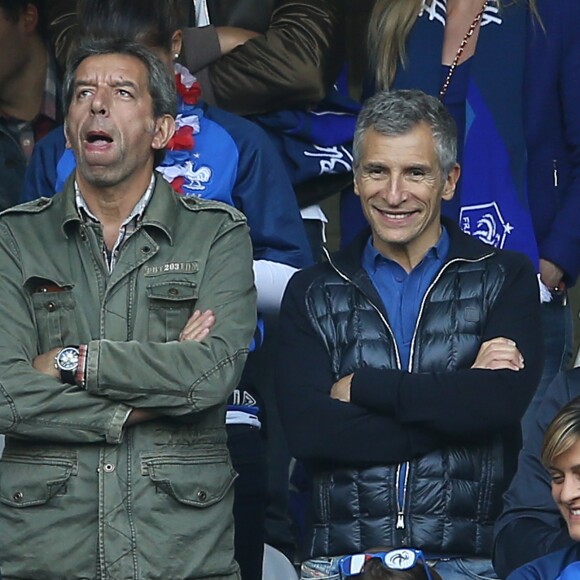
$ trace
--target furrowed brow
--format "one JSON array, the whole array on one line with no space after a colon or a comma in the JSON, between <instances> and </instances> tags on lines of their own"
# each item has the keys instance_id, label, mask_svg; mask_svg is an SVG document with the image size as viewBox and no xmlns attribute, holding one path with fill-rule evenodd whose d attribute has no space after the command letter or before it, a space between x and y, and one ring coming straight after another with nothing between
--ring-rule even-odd
<instances>
[{"instance_id":1,"label":"furrowed brow","mask_svg":"<svg viewBox=\"0 0 580 580\"><path fill-rule=\"evenodd\" d=\"M77 78L79 79L75 79L74 84L75 85L73 85L75 89L80 86L95 86L96 82L92 79L86 78Z\"/></svg>"},{"instance_id":2,"label":"furrowed brow","mask_svg":"<svg viewBox=\"0 0 580 580\"><path fill-rule=\"evenodd\" d=\"M116 88L131 88L138 91L138 87L136 83L127 79L115 79L117 80L113 80L109 83L111 87Z\"/></svg>"}]
</instances>

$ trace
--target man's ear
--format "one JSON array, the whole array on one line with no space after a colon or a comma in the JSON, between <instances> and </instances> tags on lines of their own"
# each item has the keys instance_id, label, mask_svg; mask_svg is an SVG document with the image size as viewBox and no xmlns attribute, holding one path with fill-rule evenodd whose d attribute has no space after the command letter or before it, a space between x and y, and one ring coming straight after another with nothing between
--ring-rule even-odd
<instances>
[{"instance_id":1,"label":"man's ear","mask_svg":"<svg viewBox=\"0 0 580 580\"><path fill-rule=\"evenodd\" d=\"M442 199L446 200L448 201L452 199L455 193L457 183L461 172L459 164L456 163L450 172L445 181L443 189Z\"/></svg>"},{"instance_id":2,"label":"man's ear","mask_svg":"<svg viewBox=\"0 0 580 580\"><path fill-rule=\"evenodd\" d=\"M155 150L160 150L165 148L175 132L175 119L171 115L167 114L156 119L155 122L154 133L152 143L152 148Z\"/></svg>"},{"instance_id":3,"label":"man's ear","mask_svg":"<svg viewBox=\"0 0 580 580\"><path fill-rule=\"evenodd\" d=\"M23 9L20 17L20 21L25 31L29 34L33 34L37 32L39 20L39 16L37 7L32 3L28 2Z\"/></svg>"},{"instance_id":4,"label":"man's ear","mask_svg":"<svg viewBox=\"0 0 580 580\"><path fill-rule=\"evenodd\" d=\"M355 195L360 196L358 184L358 173L357 169L354 169L353 178L353 188Z\"/></svg>"}]
</instances>

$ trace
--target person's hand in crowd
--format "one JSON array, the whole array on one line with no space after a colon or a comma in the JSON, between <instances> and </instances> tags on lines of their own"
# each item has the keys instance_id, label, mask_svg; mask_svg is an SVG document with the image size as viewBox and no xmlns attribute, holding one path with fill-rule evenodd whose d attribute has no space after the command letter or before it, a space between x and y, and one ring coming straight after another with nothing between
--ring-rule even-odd
<instances>
[{"instance_id":1,"label":"person's hand in crowd","mask_svg":"<svg viewBox=\"0 0 580 580\"><path fill-rule=\"evenodd\" d=\"M55 365L55 357L62 348L63 347L57 347L45 353L36 356L33 361L33 368L38 371L52 377L53 378L60 379L60 372Z\"/></svg>"},{"instance_id":2,"label":"person's hand in crowd","mask_svg":"<svg viewBox=\"0 0 580 580\"><path fill-rule=\"evenodd\" d=\"M353 374L349 374L335 382L331 388L330 394L331 398L339 400L343 402L350 403L351 387Z\"/></svg>"},{"instance_id":3,"label":"person's hand in crowd","mask_svg":"<svg viewBox=\"0 0 580 580\"><path fill-rule=\"evenodd\" d=\"M484 369L495 370L506 369L518 371L524 368L524 360L514 341L503 337L498 337L487 341L482 344L478 352L476 359L471 368L474 369Z\"/></svg>"},{"instance_id":4,"label":"person's hand in crowd","mask_svg":"<svg viewBox=\"0 0 580 580\"><path fill-rule=\"evenodd\" d=\"M544 259L540 259L540 279L546 286L552 290L558 289L564 273L562 269L552 262Z\"/></svg>"},{"instance_id":5,"label":"person's hand in crowd","mask_svg":"<svg viewBox=\"0 0 580 580\"><path fill-rule=\"evenodd\" d=\"M213 311L209 310L203 312L196 310L187 322L179 336L179 341L182 342L190 340L200 342L207 337L216 320Z\"/></svg>"}]
</instances>

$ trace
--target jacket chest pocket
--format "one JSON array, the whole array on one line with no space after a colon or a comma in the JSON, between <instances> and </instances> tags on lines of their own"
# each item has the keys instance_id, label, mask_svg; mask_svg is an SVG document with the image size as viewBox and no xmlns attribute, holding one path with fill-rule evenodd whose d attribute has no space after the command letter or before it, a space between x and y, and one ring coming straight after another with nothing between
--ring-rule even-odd
<instances>
[{"instance_id":1,"label":"jacket chest pocket","mask_svg":"<svg viewBox=\"0 0 580 580\"><path fill-rule=\"evenodd\" d=\"M55 347L70 344L77 344L79 340L76 321L76 302L72 290L68 288L62 288L57 291L33 290L32 298L38 331L40 352L45 352Z\"/></svg>"},{"instance_id":2,"label":"jacket chest pocket","mask_svg":"<svg viewBox=\"0 0 580 580\"><path fill-rule=\"evenodd\" d=\"M188 319L193 313L198 297L198 288L196 282L174 281L165 281L152 284L147 287L148 306L148 332L149 340L167 342L179 339L179 334L185 325Z\"/></svg>"}]
</instances>

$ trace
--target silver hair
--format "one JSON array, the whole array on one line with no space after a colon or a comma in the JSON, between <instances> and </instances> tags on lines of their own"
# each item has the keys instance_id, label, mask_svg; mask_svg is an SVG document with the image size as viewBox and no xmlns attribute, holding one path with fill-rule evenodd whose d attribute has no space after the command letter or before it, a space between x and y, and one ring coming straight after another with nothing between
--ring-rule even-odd
<instances>
[{"instance_id":1,"label":"silver hair","mask_svg":"<svg viewBox=\"0 0 580 580\"><path fill-rule=\"evenodd\" d=\"M358 117L354 137L353 147L354 167L356 173L361 161L363 140L367 131L371 129L385 136L399 136L407 133L421 123L428 125L432 132L436 153L443 178L447 177L456 163L457 153L457 130L453 119L444 106L438 99L418 90L380 91L367 100Z\"/></svg>"}]
</instances>

